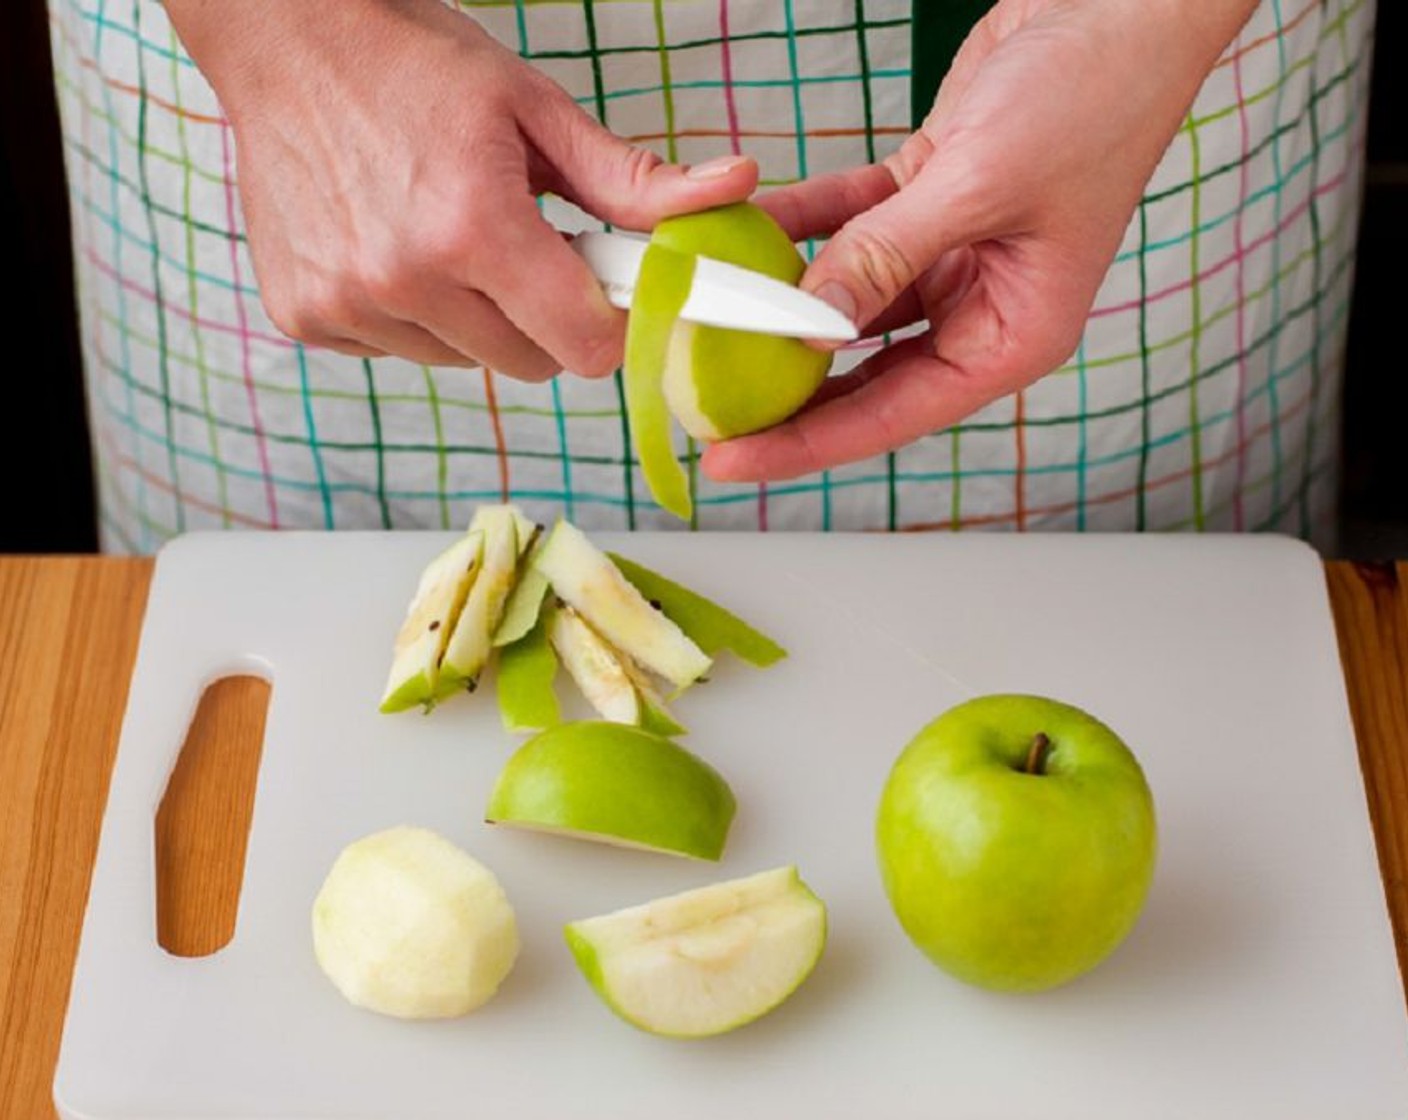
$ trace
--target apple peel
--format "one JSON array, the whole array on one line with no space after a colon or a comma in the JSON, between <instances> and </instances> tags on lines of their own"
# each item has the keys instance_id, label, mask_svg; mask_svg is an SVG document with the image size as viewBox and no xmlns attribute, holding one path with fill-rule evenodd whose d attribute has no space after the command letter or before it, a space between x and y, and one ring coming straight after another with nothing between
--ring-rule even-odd
<instances>
[{"instance_id":1,"label":"apple peel","mask_svg":"<svg viewBox=\"0 0 1408 1120\"><path fill-rule=\"evenodd\" d=\"M636 281L628 319L623 374L628 425L648 488L660 506L680 518L689 519L693 509L688 477L676 458L672 439L671 416L662 387L670 341L678 316L688 297L696 264L693 257L651 242L644 251Z\"/></svg>"},{"instance_id":2,"label":"apple peel","mask_svg":"<svg viewBox=\"0 0 1408 1120\"><path fill-rule=\"evenodd\" d=\"M754 667L766 668L787 656L786 649L715 602L617 553L607 553L620 572L652 605L656 605L672 621L708 656L713 657L726 649Z\"/></svg>"},{"instance_id":3,"label":"apple peel","mask_svg":"<svg viewBox=\"0 0 1408 1120\"><path fill-rule=\"evenodd\" d=\"M548 637L553 618L552 607L543 610L527 634L499 650L496 687L501 719L505 730L512 732L535 731L555 726L561 722L561 712L554 686L559 661Z\"/></svg>"}]
</instances>

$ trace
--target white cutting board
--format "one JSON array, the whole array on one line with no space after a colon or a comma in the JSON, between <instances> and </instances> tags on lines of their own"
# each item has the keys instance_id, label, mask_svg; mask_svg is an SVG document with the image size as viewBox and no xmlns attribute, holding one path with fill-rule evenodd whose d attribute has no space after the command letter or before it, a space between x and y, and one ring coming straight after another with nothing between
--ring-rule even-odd
<instances>
[{"instance_id":1,"label":"white cutting board","mask_svg":"<svg viewBox=\"0 0 1408 1120\"><path fill-rule=\"evenodd\" d=\"M1408 1025L1319 559L1305 546L1270 537L607 535L594 538L715 597L790 647L792 657L765 672L728 660L676 705L692 747L729 777L741 808L721 865L487 827L480 816L495 775L518 741L501 730L491 690L422 715L376 713L393 636L422 565L451 539L447 534L198 534L175 543L159 557L110 793L57 1076L56 1097L65 1120L434 1118L999 1117L1400 1118L1408 1114ZM1042 996L1000 996L965 987L936 970L906 941L888 910L875 869L871 832L875 800L893 757L927 721L968 694L1010 690L1043 692L1086 707L1124 734L1144 763L1160 815L1162 858L1142 921L1116 955L1087 977ZM519 963L493 1003L461 1021L407 1024L351 1008L317 970L310 947L309 904L340 847L358 836L403 821L437 828L495 869L517 909L524 943ZM612 1017L578 975L560 936L563 922L793 861L830 908L831 941L813 976L785 1006L752 1026L712 1040L679 1043L643 1035ZM155 943L153 815L202 685L221 674L254 670L274 683L236 935L228 948L206 959L175 959Z\"/></svg>"}]
</instances>

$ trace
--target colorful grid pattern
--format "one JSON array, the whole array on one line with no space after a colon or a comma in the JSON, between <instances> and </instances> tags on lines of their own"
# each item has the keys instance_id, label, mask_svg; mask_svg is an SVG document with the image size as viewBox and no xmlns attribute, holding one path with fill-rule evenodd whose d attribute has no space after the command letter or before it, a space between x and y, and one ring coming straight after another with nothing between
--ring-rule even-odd
<instances>
[{"instance_id":1,"label":"colorful grid pattern","mask_svg":"<svg viewBox=\"0 0 1408 1120\"><path fill-rule=\"evenodd\" d=\"M893 454L780 485L718 486L699 476L696 527L752 529L1278 530L1327 541L1336 485L1339 392L1362 170L1373 0L1267 0L1211 76L1143 199L1070 363L1025 391ZM563 378L533 387L484 371L434 369L393 359L361 361L297 345L278 334L259 305L236 196L234 139L210 89L184 53L156 0L50 0L52 37L71 191L84 351L99 473L102 542L109 551L150 552L178 531L206 528L449 528L463 525L476 502L513 498L539 519L563 513L589 528L681 528L649 501L622 420L620 382ZM910 128L910 0L610 0L551 4L516 2L463 6L618 132L682 162L742 151L759 157L766 182L779 183L885 156ZM583 215L549 203L551 218L579 229Z\"/></svg>"}]
</instances>

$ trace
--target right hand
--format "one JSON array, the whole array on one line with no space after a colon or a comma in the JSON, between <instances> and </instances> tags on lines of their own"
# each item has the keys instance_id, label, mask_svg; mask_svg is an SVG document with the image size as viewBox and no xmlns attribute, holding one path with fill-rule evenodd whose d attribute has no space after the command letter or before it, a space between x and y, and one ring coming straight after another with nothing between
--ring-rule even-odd
<instances>
[{"instance_id":1,"label":"right hand","mask_svg":"<svg viewBox=\"0 0 1408 1120\"><path fill-rule=\"evenodd\" d=\"M587 377L607 376L622 360L625 316L609 305L587 267L539 213L535 196L551 191L608 223L644 231L666 216L745 199L757 184L757 167L747 158L724 158L687 171L613 135L582 111L566 92L491 38L477 24L434 0L342 0L335 4L250 5L251 15L241 26L228 5L200 0L168 0L168 8L190 52L214 85L235 132L239 190L262 301L275 326L297 340L358 356L396 355L434 365L483 365L523 380L542 380L565 368Z\"/></svg>"}]
</instances>

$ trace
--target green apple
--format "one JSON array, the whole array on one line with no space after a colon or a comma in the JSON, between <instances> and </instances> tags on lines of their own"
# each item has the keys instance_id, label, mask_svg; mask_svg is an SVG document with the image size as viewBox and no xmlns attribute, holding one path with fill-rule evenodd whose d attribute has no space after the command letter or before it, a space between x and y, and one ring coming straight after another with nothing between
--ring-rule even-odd
<instances>
[{"instance_id":1,"label":"green apple","mask_svg":"<svg viewBox=\"0 0 1408 1120\"><path fill-rule=\"evenodd\" d=\"M1112 729L1079 708L1040 696L1000 694L980 697L955 706L923 729L897 758L884 785L876 820L876 845L885 892L906 934L934 963L965 982L987 989L1022 992L1049 989L1082 975L1106 959L1131 932L1143 908L1155 868L1157 843L1154 801L1138 759Z\"/></svg>"},{"instance_id":2,"label":"green apple","mask_svg":"<svg viewBox=\"0 0 1408 1120\"><path fill-rule=\"evenodd\" d=\"M577 611L604 640L648 670L681 689L707 673L712 660L666 616L655 608L629 583L614 564L578 528L560 519L551 531L535 561L558 597Z\"/></svg>"},{"instance_id":3,"label":"green apple","mask_svg":"<svg viewBox=\"0 0 1408 1120\"><path fill-rule=\"evenodd\" d=\"M355 840L340 852L318 892L312 910L313 948L319 966L346 999L360 1007L400 1018L444 1018L464 1015L490 1000L512 968L520 948L514 912L493 873L442 835L420 827L398 826Z\"/></svg>"},{"instance_id":4,"label":"green apple","mask_svg":"<svg viewBox=\"0 0 1408 1120\"><path fill-rule=\"evenodd\" d=\"M784 1002L812 972L823 951L827 930L825 906L800 878L795 868L788 866L700 888L605 915L573 922L565 927L565 937L582 973L607 1006L628 1023L651 1033L680 1038L697 1038L720 1034L756 1020Z\"/></svg>"},{"instance_id":5,"label":"green apple","mask_svg":"<svg viewBox=\"0 0 1408 1120\"><path fill-rule=\"evenodd\" d=\"M619 554L607 553L613 563L642 596L678 626L706 655L713 657L727 649L743 660L757 667L767 667L787 656L786 649L713 601Z\"/></svg>"},{"instance_id":6,"label":"green apple","mask_svg":"<svg viewBox=\"0 0 1408 1120\"><path fill-rule=\"evenodd\" d=\"M483 534L477 531L468 533L434 558L423 571L393 644L393 659L380 707L383 713L397 712L417 706L432 707L438 692L441 661L451 631L460 615L480 564Z\"/></svg>"},{"instance_id":7,"label":"green apple","mask_svg":"<svg viewBox=\"0 0 1408 1120\"><path fill-rule=\"evenodd\" d=\"M588 720L564 723L531 737L510 758L498 776L485 813L486 822L543 831L713 861L721 857L736 807L732 792L719 772L666 737L620 723Z\"/></svg>"},{"instance_id":8,"label":"green apple","mask_svg":"<svg viewBox=\"0 0 1408 1120\"><path fill-rule=\"evenodd\" d=\"M672 414L689 434L705 442L726 439L771 427L792 415L815 393L827 374L833 356L793 338L712 327L679 320L671 333L663 377L663 390ZM783 229L761 207L745 202L665 219L652 231L651 244L684 255L702 255L753 270L794 285L802 278L807 264Z\"/></svg>"},{"instance_id":9,"label":"green apple","mask_svg":"<svg viewBox=\"0 0 1408 1120\"><path fill-rule=\"evenodd\" d=\"M624 371L625 397L629 427L647 485L659 504L683 520L692 514L690 483L673 449L671 416L695 439L717 441L774 426L794 413L813 395L827 374L833 356L792 338L706 326L678 319L693 280L696 257L701 255L731 263L795 284L805 270L805 261L780 226L761 207L745 202L665 219L654 228L638 273L628 322Z\"/></svg>"}]
</instances>

